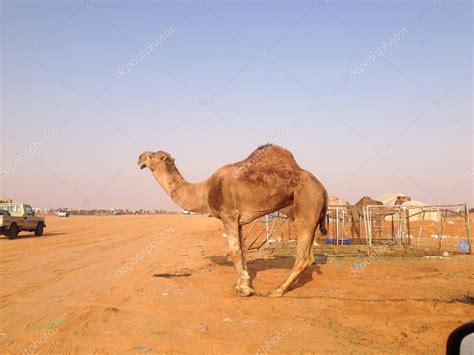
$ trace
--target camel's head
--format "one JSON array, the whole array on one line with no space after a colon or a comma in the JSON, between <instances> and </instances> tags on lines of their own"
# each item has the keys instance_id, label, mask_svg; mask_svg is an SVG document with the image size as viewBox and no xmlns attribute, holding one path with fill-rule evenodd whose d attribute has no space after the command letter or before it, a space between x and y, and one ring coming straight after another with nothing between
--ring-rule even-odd
<instances>
[{"instance_id":1,"label":"camel's head","mask_svg":"<svg viewBox=\"0 0 474 355\"><path fill-rule=\"evenodd\" d=\"M142 153L139 157L138 162L140 169L148 168L153 171L161 166L165 165L167 163L174 162L174 160L169 153L163 151L153 152L150 151Z\"/></svg>"},{"instance_id":2,"label":"camel's head","mask_svg":"<svg viewBox=\"0 0 474 355\"><path fill-rule=\"evenodd\" d=\"M411 201L411 198L409 196L405 196L401 195L399 197L398 195L396 202L395 200L395 205L401 205L405 202Z\"/></svg>"}]
</instances>

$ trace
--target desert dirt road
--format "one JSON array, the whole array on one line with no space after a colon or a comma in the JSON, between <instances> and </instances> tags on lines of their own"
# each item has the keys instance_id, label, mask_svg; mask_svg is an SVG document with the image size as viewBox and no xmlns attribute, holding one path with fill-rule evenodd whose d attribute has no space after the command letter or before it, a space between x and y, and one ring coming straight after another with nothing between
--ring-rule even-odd
<instances>
[{"instance_id":1,"label":"desert dirt road","mask_svg":"<svg viewBox=\"0 0 474 355\"><path fill-rule=\"evenodd\" d=\"M466 255L443 258L377 258L354 278L350 276L351 259L333 260L304 274L295 287L282 298L253 297L243 298L234 295L232 287L236 279L235 271L226 258L226 245L220 221L203 216L158 215L154 216L73 216L69 218L48 217L45 236L37 237L25 234L16 240L0 239L0 353L55 353L67 354L82 353L113 354L170 352L175 353L371 353L375 352L444 353L445 340L452 329L474 317L474 306L456 301L468 294L474 295L474 257ZM249 261L249 269L255 278L254 285L259 292L269 291L285 279L293 263L291 257ZM157 277L153 274L177 274L182 276L173 278Z\"/></svg>"}]
</instances>

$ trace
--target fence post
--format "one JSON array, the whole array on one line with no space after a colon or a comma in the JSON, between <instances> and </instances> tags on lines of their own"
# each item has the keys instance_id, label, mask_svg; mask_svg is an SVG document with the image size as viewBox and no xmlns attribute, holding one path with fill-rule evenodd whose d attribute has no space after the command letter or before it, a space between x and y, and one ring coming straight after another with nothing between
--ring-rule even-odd
<instances>
[{"instance_id":1,"label":"fence post","mask_svg":"<svg viewBox=\"0 0 474 355\"><path fill-rule=\"evenodd\" d=\"M470 229L470 223L469 208L468 210L467 204L464 205L465 209L466 216L465 218L466 234L468 246L468 250L469 254L472 254L471 238L469 237L471 236Z\"/></svg>"},{"instance_id":2,"label":"fence post","mask_svg":"<svg viewBox=\"0 0 474 355\"><path fill-rule=\"evenodd\" d=\"M441 255L441 214L439 206L437 209L437 220L438 224L437 225L438 243L438 255Z\"/></svg>"},{"instance_id":3,"label":"fence post","mask_svg":"<svg viewBox=\"0 0 474 355\"><path fill-rule=\"evenodd\" d=\"M336 255L338 255L339 237L339 208L336 208Z\"/></svg>"},{"instance_id":4,"label":"fence post","mask_svg":"<svg viewBox=\"0 0 474 355\"><path fill-rule=\"evenodd\" d=\"M364 224L366 232L366 234L367 253L369 257L371 254L371 239L370 234L371 236L371 230L369 226L369 206L364 206L363 208L363 212Z\"/></svg>"}]
</instances>

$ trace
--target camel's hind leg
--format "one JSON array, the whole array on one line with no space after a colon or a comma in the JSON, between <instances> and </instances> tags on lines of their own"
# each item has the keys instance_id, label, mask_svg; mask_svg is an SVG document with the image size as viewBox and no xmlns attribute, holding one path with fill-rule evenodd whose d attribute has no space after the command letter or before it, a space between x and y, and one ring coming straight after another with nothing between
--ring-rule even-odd
<instances>
[{"instance_id":1,"label":"camel's hind leg","mask_svg":"<svg viewBox=\"0 0 474 355\"><path fill-rule=\"evenodd\" d=\"M270 293L270 297L278 297L283 295L287 289L293 282L314 260L310 256L314 234L312 233L314 229L308 226L303 219L295 218L295 226L298 238L297 243L295 263L292 270L287 278L282 285L277 288Z\"/></svg>"},{"instance_id":2,"label":"camel's hind leg","mask_svg":"<svg viewBox=\"0 0 474 355\"><path fill-rule=\"evenodd\" d=\"M305 201L305 198L308 196L306 191L302 191L298 196L302 196L303 202L297 200L295 196L295 208L294 212L295 216L294 223L296 230L297 236L296 261L290 274L282 285L270 293L270 296L275 297L281 296L298 276L309 266L314 262L313 245L314 235L323 205L324 204L317 201Z\"/></svg>"}]
</instances>

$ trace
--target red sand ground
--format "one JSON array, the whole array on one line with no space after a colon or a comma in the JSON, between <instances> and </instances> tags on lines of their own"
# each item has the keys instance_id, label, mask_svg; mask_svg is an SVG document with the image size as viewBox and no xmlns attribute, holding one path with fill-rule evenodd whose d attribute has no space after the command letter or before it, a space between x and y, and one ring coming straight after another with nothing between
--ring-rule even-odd
<instances>
[{"instance_id":1,"label":"red sand ground","mask_svg":"<svg viewBox=\"0 0 474 355\"><path fill-rule=\"evenodd\" d=\"M220 222L204 216L126 216L47 218L48 229L43 237L31 237L29 233L16 240L0 239L0 352L15 354L29 349L39 353L78 353L121 354L138 352L237 353L262 352L281 353L366 353L370 352L443 353L445 340L452 329L474 317L474 306L452 300L463 298L468 293L474 295L474 257L466 255L443 258L427 258L377 257L354 277L349 276L352 263L362 259L333 260L304 274L294 289L279 299L260 297L241 298L234 295L232 287L237 277L232 266L226 259L226 247ZM285 279L293 263L291 257L251 261L249 265L256 289L262 292L269 291ZM153 277L153 273L177 273L191 273L188 277L168 278ZM138 255L142 256L123 274L117 272ZM170 226L175 230L170 236L158 236ZM146 247L151 240L157 241L154 247Z\"/></svg>"}]
</instances>

